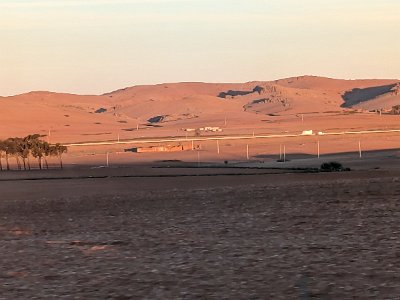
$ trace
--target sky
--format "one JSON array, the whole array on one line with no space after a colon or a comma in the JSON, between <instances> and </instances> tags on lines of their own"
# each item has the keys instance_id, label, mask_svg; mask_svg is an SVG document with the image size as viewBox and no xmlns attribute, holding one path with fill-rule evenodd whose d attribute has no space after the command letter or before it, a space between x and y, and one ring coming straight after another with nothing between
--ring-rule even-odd
<instances>
[{"instance_id":1,"label":"sky","mask_svg":"<svg viewBox=\"0 0 400 300\"><path fill-rule=\"evenodd\" d=\"M178 0L0 0L0 95L5 96L40 90L84 94L100 94L133 85L189 81L216 82L242 82L258 80L269 80L302 75L315 75L346 79L367 78L400 78L400 0Z\"/></svg>"}]
</instances>

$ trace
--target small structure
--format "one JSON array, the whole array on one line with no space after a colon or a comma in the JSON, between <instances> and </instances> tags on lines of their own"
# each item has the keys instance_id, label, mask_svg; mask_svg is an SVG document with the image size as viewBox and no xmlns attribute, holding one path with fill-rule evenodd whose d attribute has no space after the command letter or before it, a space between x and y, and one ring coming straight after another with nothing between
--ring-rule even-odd
<instances>
[{"instance_id":1,"label":"small structure","mask_svg":"<svg viewBox=\"0 0 400 300\"><path fill-rule=\"evenodd\" d=\"M301 135L308 135L306 136L310 135L314 135L313 132L313 130L305 130L303 131L302 131Z\"/></svg>"},{"instance_id":2,"label":"small structure","mask_svg":"<svg viewBox=\"0 0 400 300\"><path fill-rule=\"evenodd\" d=\"M222 132L222 129L219 127L203 127L198 129L201 131L210 132Z\"/></svg>"}]
</instances>

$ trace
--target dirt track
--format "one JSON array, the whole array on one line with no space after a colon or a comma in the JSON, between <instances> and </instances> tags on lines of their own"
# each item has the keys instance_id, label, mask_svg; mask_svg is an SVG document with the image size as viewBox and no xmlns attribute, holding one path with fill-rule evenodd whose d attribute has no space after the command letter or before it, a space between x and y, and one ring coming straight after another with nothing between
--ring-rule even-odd
<instances>
[{"instance_id":1,"label":"dirt track","mask_svg":"<svg viewBox=\"0 0 400 300\"><path fill-rule=\"evenodd\" d=\"M375 172L367 173L267 175L167 178L109 178L84 180L30 181L21 183L17 181L1 182L0 225L1 242L0 299L192 299L196 298L219 299L395 299L400 293L399 281L400 245L399 172ZM24 192L17 192L22 183ZM56 196L57 189L64 196Z\"/></svg>"}]
</instances>

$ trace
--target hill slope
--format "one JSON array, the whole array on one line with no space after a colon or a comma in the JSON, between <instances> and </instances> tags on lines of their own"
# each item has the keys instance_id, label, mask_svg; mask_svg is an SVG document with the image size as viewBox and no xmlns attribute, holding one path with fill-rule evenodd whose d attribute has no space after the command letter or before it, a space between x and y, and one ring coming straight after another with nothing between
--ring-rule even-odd
<instances>
[{"instance_id":1,"label":"hill slope","mask_svg":"<svg viewBox=\"0 0 400 300\"><path fill-rule=\"evenodd\" d=\"M375 109L383 108L387 109L400 103L400 80L344 80L310 76L302 76L271 81L258 81L243 83L176 83L131 87L96 96L89 96L44 92L35 92L9 97L0 97L0 116L2 120L0 127L0 137L36 132L47 134L49 130L61 132L67 140L86 135L106 135L113 136L122 130L131 131L139 126L150 128L151 123L161 126L173 126L174 128L221 125L227 117L232 124L249 124L265 120L266 116L291 116L310 113L319 113L344 110L348 108Z\"/></svg>"}]
</instances>

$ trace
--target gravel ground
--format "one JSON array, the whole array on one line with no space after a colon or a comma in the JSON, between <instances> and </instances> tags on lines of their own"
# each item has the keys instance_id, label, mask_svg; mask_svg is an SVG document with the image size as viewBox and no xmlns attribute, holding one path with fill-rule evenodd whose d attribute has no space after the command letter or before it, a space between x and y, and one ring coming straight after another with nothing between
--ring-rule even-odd
<instances>
[{"instance_id":1,"label":"gravel ground","mask_svg":"<svg viewBox=\"0 0 400 300\"><path fill-rule=\"evenodd\" d=\"M302 181L303 174L296 174L298 180L253 185L232 181L231 185L198 188L158 189L156 178L154 191L136 187L134 192L119 194L117 190L109 194L32 198L27 193L26 197L0 199L0 281L0 299L397 299L400 294L400 186L397 177L356 178L313 180ZM49 182L38 182L34 193L38 194ZM130 183L135 186L135 178Z\"/></svg>"}]
</instances>

